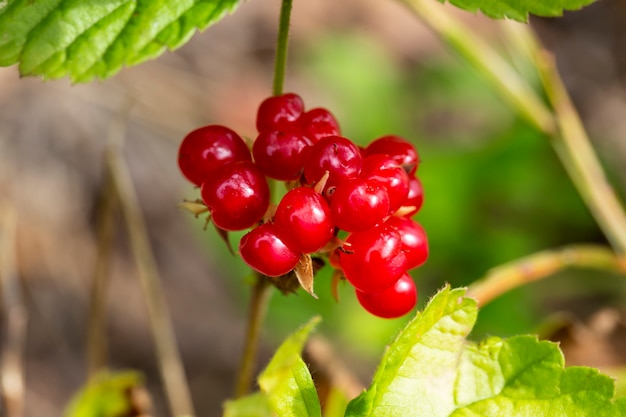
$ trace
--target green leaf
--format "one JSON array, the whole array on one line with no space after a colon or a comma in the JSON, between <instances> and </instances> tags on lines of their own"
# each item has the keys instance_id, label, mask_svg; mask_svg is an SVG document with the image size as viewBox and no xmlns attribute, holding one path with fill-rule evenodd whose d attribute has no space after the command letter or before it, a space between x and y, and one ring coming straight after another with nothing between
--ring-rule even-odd
<instances>
[{"instance_id":1,"label":"green leaf","mask_svg":"<svg viewBox=\"0 0 626 417\"><path fill-rule=\"evenodd\" d=\"M540 16L551 17L562 16L564 10L578 10L596 0L447 0L453 5L462 9L474 12L480 11L489 17L498 19L503 18L509 18L520 21L527 21L529 13ZM445 4L446 0L439 0L441 2Z\"/></svg>"},{"instance_id":2,"label":"green leaf","mask_svg":"<svg viewBox=\"0 0 626 417\"><path fill-rule=\"evenodd\" d=\"M65 417L121 417L130 415L134 407L132 401L132 390L142 388L143 378L139 373L131 371L111 373L102 373L97 375L90 380L83 389L74 396L65 412Z\"/></svg>"},{"instance_id":3,"label":"green leaf","mask_svg":"<svg viewBox=\"0 0 626 417\"><path fill-rule=\"evenodd\" d=\"M405 417L418 416L440 417L497 416L569 417L574 416L626 416L626 400L613 401L614 381L591 368L575 367L564 369L563 356L556 344L538 340L531 336L519 336L504 340L492 337L478 344L465 340L476 320L477 308L475 301L464 297L465 290L446 287L434 297L424 311L411 321L387 350L370 387L348 405L347 416Z\"/></svg>"},{"instance_id":4,"label":"green leaf","mask_svg":"<svg viewBox=\"0 0 626 417\"><path fill-rule=\"evenodd\" d=\"M223 417L271 417L273 416L267 396L263 392L258 392L236 400L227 401L224 406L225 411Z\"/></svg>"},{"instance_id":5,"label":"green leaf","mask_svg":"<svg viewBox=\"0 0 626 417\"><path fill-rule=\"evenodd\" d=\"M316 317L299 330L288 338L279 348L274 355L267 367L259 377L259 385L268 398L272 409L279 417L321 417L321 408L315 387L310 373L300 354L309 334L321 319Z\"/></svg>"},{"instance_id":6,"label":"green leaf","mask_svg":"<svg viewBox=\"0 0 626 417\"><path fill-rule=\"evenodd\" d=\"M39 75L46 79L53 79L68 76L75 82L86 82L96 77L103 78L110 77L126 65L133 65L158 56L167 49L175 49L186 43L196 30L202 30L220 19L228 12L232 12L241 0L107 0L103 1L81 0L4 0L0 5L0 66L8 66L18 63L21 75Z\"/></svg>"}]
</instances>

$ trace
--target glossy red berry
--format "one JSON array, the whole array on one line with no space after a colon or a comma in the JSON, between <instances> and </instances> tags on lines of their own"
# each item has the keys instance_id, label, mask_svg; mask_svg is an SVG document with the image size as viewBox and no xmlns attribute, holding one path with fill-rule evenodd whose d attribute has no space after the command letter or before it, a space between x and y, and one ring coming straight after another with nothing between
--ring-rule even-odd
<instances>
[{"instance_id":1,"label":"glossy red berry","mask_svg":"<svg viewBox=\"0 0 626 417\"><path fill-rule=\"evenodd\" d=\"M409 190L409 177L405 170L394 160L390 156L379 154L369 156L364 159L361 173L361 177L378 182L385 187L389 196L390 206L390 213L394 213L400 208L407 197Z\"/></svg>"},{"instance_id":2,"label":"glossy red berry","mask_svg":"<svg viewBox=\"0 0 626 417\"><path fill-rule=\"evenodd\" d=\"M265 223L255 228L242 237L239 244L239 250L243 260L253 269L265 275L273 277L283 275L291 271L297 265L300 256L284 243L277 234L275 226L270 223Z\"/></svg>"},{"instance_id":3,"label":"glossy red berry","mask_svg":"<svg viewBox=\"0 0 626 417\"><path fill-rule=\"evenodd\" d=\"M241 230L251 227L260 220L267 210L269 205L269 187L264 176L253 163L244 161L227 164L216 170L212 174L203 184L201 190L202 199L211 212L212 220L216 226L226 230Z\"/></svg>"},{"instance_id":4,"label":"glossy red berry","mask_svg":"<svg viewBox=\"0 0 626 417\"><path fill-rule=\"evenodd\" d=\"M195 130L186 135L179 148L178 157L178 164L181 171L188 180L197 186L201 186L203 181L208 177L211 172L225 164L236 161L252 161L250 152L242 138L229 128L218 125L208 125Z\"/></svg>"},{"instance_id":5,"label":"glossy red berry","mask_svg":"<svg viewBox=\"0 0 626 417\"><path fill-rule=\"evenodd\" d=\"M402 249L402 244L399 232L393 227L384 224L373 228L350 234L347 239L340 254L340 263L346 279L356 288L362 291L374 293L379 292L393 285L402 275L406 270L406 256Z\"/></svg>"},{"instance_id":6,"label":"glossy red berry","mask_svg":"<svg viewBox=\"0 0 626 417\"><path fill-rule=\"evenodd\" d=\"M303 131L306 132L313 142L316 142L325 137L330 136L338 136L341 134L339 124L331 112L324 108L314 108L302 114L298 121L298 124Z\"/></svg>"},{"instance_id":7,"label":"glossy red berry","mask_svg":"<svg viewBox=\"0 0 626 417\"><path fill-rule=\"evenodd\" d=\"M422 226L410 218L404 217L391 216L386 223L391 226L396 228L400 234L402 242L402 250L405 252L407 260L407 269L411 269L421 265L428 259L429 250L427 236Z\"/></svg>"},{"instance_id":8,"label":"glossy red berry","mask_svg":"<svg viewBox=\"0 0 626 417\"><path fill-rule=\"evenodd\" d=\"M410 174L414 174L416 172L419 162L419 156L414 146L409 142L407 140L395 135L391 135L387 136L384 136L373 141L366 148L364 154L365 157L375 154L384 154L390 156Z\"/></svg>"},{"instance_id":9,"label":"glossy red berry","mask_svg":"<svg viewBox=\"0 0 626 417\"><path fill-rule=\"evenodd\" d=\"M417 213L422 207L424 198L422 185L420 181L417 177L412 177L409 181L409 192L406 198L402 204L402 207L408 209L403 211L403 216L410 217Z\"/></svg>"},{"instance_id":10,"label":"glossy red berry","mask_svg":"<svg viewBox=\"0 0 626 417\"><path fill-rule=\"evenodd\" d=\"M275 130L288 127L295 123L302 114L304 110L304 105L303 101L299 95L292 93L287 93L282 95L270 97L266 99L260 104L257 115L256 124L257 130L261 132L269 130Z\"/></svg>"},{"instance_id":11,"label":"glossy red berry","mask_svg":"<svg viewBox=\"0 0 626 417\"><path fill-rule=\"evenodd\" d=\"M373 180L361 178L354 178L341 183L336 189L332 197L331 208L333 221L337 227L343 230L351 232L365 230L383 222L385 218L389 215L390 202L388 193L383 185Z\"/></svg>"},{"instance_id":12,"label":"glossy red berry","mask_svg":"<svg viewBox=\"0 0 626 417\"><path fill-rule=\"evenodd\" d=\"M325 199L311 188L305 187L297 187L286 193L281 200L276 211L274 221L279 234L284 241L297 252L304 253L313 253L325 246L332 239L334 232L334 225L331 219L331 212Z\"/></svg>"},{"instance_id":13,"label":"glossy red berry","mask_svg":"<svg viewBox=\"0 0 626 417\"><path fill-rule=\"evenodd\" d=\"M259 169L268 177L285 181L295 180L301 176L303 170L305 150L311 146L311 142L301 131L293 129L284 129L282 130L274 130L261 132L255 141L252 150L255 162Z\"/></svg>"},{"instance_id":14,"label":"glossy red berry","mask_svg":"<svg viewBox=\"0 0 626 417\"><path fill-rule=\"evenodd\" d=\"M383 318L398 318L408 313L415 307L417 299L417 290L413 280L406 272L394 285L378 293L367 293L357 290L356 291L357 298L362 307L373 315Z\"/></svg>"},{"instance_id":15,"label":"glossy red berry","mask_svg":"<svg viewBox=\"0 0 626 417\"><path fill-rule=\"evenodd\" d=\"M321 139L307 150L304 168L304 175L308 184L316 184L328 170L329 174L329 178L327 183L327 187L334 186L343 180L357 177L360 173L363 159L359 149L353 142L346 138L339 136L329 136Z\"/></svg>"}]
</instances>

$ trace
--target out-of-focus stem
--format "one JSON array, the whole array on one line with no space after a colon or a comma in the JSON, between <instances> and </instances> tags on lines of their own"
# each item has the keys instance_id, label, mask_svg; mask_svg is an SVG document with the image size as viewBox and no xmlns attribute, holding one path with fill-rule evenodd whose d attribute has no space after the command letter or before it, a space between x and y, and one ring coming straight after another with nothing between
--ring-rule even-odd
<instances>
[{"instance_id":1,"label":"out-of-focus stem","mask_svg":"<svg viewBox=\"0 0 626 417\"><path fill-rule=\"evenodd\" d=\"M4 408L6 417L22 417L24 413L24 384L23 357L25 345L27 319L28 315L15 265L16 259L15 251L16 239L17 218L14 208L8 207L0 207L0 288L2 308L4 319L2 324L3 342L0 348L0 409Z\"/></svg>"},{"instance_id":2,"label":"out-of-focus stem","mask_svg":"<svg viewBox=\"0 0 626 417\"><path fill-rule=\"evenodd\" d=\"M626 258L617 257L610 248L597 245L575 245L557 249L540 252L491 269L483 278L470 285L467 295L474 298L478 301L479 306L483 306L499 296L513 289L529 283L543 279L550 276L563 269L571 267L600 269L616 272L626 275Z\"/></svg>"},{"instance_id":3,"label":"out-of-focus stem","mask_svg":"<svg viewBox=\"0 0 626 417\"><path fill-rule=\"evenodd\" d=\"M400 0L418 17L435 32L496 88L501 95L527 120L542 132L552 134L557 130L552 113L533 89L501 55L475 34L461 22L445 11L444 5L432 0Z\"/></svg>"},{"instance_id":4,"label":"out-of-focus stem","mask_svg":"<svg viewBox=\"0 0 626 417\"><path fill-rule=\"evenodd\" d=\"M96 222L97 248L96 260L93 279L91 288L88 325L87 344L88 378L90 379L105 367L106 360L105 313L106 295L110 266L113 236L115 207L117 206L116 194L110 174L105 169L104 186L100 198Z\"/></svg>"},{"instance_id":5,"label":"out-of-focus stem","mask_svg":"<svg viewBox=\"0 0 626 417\"><path fill-rule=\"evenodd\" d=\"M124 219L129 233L131 247L136 260L141 284L148 311L152 333L154 338L160 371L171 413L175 417L190 417L194 415L193 407L190 393L170 316L161 285L157 265L150 247L146 226L140 208L127 166L122 159L120 150L115 146L111 146L108 153L107 164L111 173Z\"/></svg>"},{"instance_id":6,"label":"out-of-focus stem","mask_svg":"<svg viewBox=\"0 0 626 417\"><path fill-rule=\"evenodd\" d=\"M266 277L257 274L256 281L253 286L250 300L247 325L247 329L244 342L244 349L241 356L240 365L236 380L235 398L240 398L249 393L252 387L256 362L258 348L262 326L265 317L272 288Z\"/></svg>"}]
</instances>

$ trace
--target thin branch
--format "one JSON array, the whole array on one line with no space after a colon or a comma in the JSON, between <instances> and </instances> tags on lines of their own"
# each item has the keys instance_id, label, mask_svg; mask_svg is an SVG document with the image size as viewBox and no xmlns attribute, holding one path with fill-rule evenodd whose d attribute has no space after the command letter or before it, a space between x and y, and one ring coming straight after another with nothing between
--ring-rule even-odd
<instances>
[{"instance_id":1,"label":"thin branch","mask_svg":"<svg viewBox=\"0 0 626 417\"><path fill-rule=\"evenodd\" d=\"M114 182L122 212L125 219L130 239L130 243L136 260L141 284L147 306L152 333L154 338L160 371L172 415L176 417L189 417L194 415L193 407L190 393L170 316L161 285L157 265L151 250L146 227L128 169L122 159L119 149L113 145L108 154L107 163Z\"/></svg>"},{"instance_id":2,"label":"thin branch","mask_svg":"<svg viewBox=\"0 0 626 417\"><path fill-rule=\"evenodd\" d=\"M24 303L24 299L15 266L16 258L15 252L17 219L14 209L7 207L0 207L0 289L2 297L2 308L4 317L0 364L0 409L4 406L6 413L6 417L20 417L24 415L24 380L23 359L25 344L28 313Z\"/></svg>"},{"instance_id":3,"label":"thin branch","mask_svg":"<svg viewBox=\"0 0 626 417\"><path fill-rule=\"evenodd\" d=\"M265 317L272 288L267 278L261 275L255 275L256 281L252 289L248 314L247 327L244 344L244 349L241 356L240 365L236 380L235 398L240 398L248 394L251 390L253 381L260 335L263 322Z\"/></svg>"},{"instance_id":4,"label":"thin branch","mask_svg":"<svg viewBox=\"0 0 626 417\"><path fill-rule=\"evenodd\" d=\"M596 245L573 245L558 249L543 251L491 269L483 278L470 285L467 295L474 298L478 301L479 306L483 306L499 296L511 290L526 284L546 278L561 270L572 267L581 268L590 268L615 272L626 275L626 258L620 258L608 247Z\"/></svg>"}]
</instances>

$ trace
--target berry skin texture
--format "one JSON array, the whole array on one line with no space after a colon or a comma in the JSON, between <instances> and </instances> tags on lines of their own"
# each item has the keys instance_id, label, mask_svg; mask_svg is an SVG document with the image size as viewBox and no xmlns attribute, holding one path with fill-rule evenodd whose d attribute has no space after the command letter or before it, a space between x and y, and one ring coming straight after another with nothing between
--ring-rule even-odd
<instances>
[{"instance_id":1,"label":"berry skin texture","mask_svg":"<svg viewBox=\"0 0 626 417\"><path fill-rule=\"evenodd\" d=\"M361 291L371 293L380 292L391 286L405 273L407 260L405 254L402 250L402 244L400 235L396 229L383 223L381 226L350 234L347 239L340 254L340 264L346 278L353 286Z\"/></svg>"},{"instance_id":2,"label":"berry skin texture","mask_svg":"<svg viewBox=\"0 0 626 417\"><path fill-rule=\"evenodd\" d=\"M266 176L279 180L287 181L294 180L300 177L303 169L305 150L311 146L311 142L303 133L298 130L292 129L284 129L282 130L274 130L261 132L255 141L252 150L255 162L257 166Z\"/></svg>"},{"instance_id":3,"label":"berry skin texture","mask_svg":"<svg viewBox=\"0 0 626 417\"><path fill-rule=\"evenodd\" d=\"M186 135L179 148L178 157L178 164L181 171L188 180L197 186L201 186L205 179L216 169L226 164L237 161L252 161L250 152L242 138L229 128L219 125L209 125L197 129Z\"/></svg>"},{"instance_id":4,"label":"berry skin texture","mask_svg":"<svg viewBox=\"0 0 626 417\"><path fill-rule=\"evenodd\" d=\"M390 202L390 214L395 212L400 208L407 197L409 192L409 176L403 168L397 162L387 155L376 154L367 157L364 159L361 173L361 177L376 181L385 187L388 193Z\"/></svg>"},{"instance_id":5,"label":"berry skin texture","mask_svg":"<svg viewBox=\"0 0 626 417\"><path fill-rule=\"evenodd\" d=\"M304 104L302 99L299 95L292 93L285 93L284 95L269 97L260 104L257 114L256 125L258 132L261 132L289 127L298 120L304 110Z\"/></svg>"},{"instance_id":6,"label":"berry skin texture","mask_svg":"<svg viewBox=\"0 0 626 417\"><path fill-rule=\"evenodd\" d=\"M228 164L213 172L211 176L203 183L201 190L202 199L211 212L212 220L217 227L226 230L243 230L252 226L260 220L267 211L269 204L269 187L264 176L253 163L244 161Z\"/></svg>"},{"instance_id":7,"label":"berry skin texture","mask_svg":"<svg viewBox=\"0 0 626 417\"><path fill-rule=\"evenodd\" d=\"M340 136L340 128L337 121L330 111L324 108L314 108L302 114L298 122L301 129L308 134L308 135L314 143L327 136Z\"/></svg>"},{"instance_id":8,"label":"berry skin texture","mask_svg":"<svg viewBox=\"0 0 626 417\"><path fill-rule=\"evenodd\" d=\"M294 269L299 260L299 255L295 252L282 241L277 234L275 226L270 223L266 223L255 228L242 237L239 244L239 250L242 258L250 267L262 274L272 277L276 277L287 273Z\"/></svg>"},{"instance_id":9,"label":"berry skin texture","mask_svg":"<svg viewBox=\"0 0 626 417\"><path fill-rule=\"evenodd\" d=\"M357 177L360 173L363 161L360 150L353 142L346 138L339 136L329 136L321 139L316 143L307 151L304 167L304 175L308 184L313 184L319 181L325 173L325 171L329 171L329 177L326 188L336 185L343 180Z\"/></svg>"},{"instance_id":10,"label":"berry skin texture","mask_svg":"<svg viewBox=\"0 0 626 417\"><path fill-rule=\"evenodd\" d=\"M389 196L384 186L377 182L369 179L355 178L341 183L336 189L332 197L331 206L332 217L336 226L343 230L351 232L366 230L383 222L388 215L390 206Z\"/></svg>"},{"instance_id":11,"label":"berry skin texture","mask_svg":"<svg viewBox=\"0 0 626 417\"><path fill-rule=\"evenodd\" d=\"M376 154L384 154L389 156L392 158L406 170L408 174L413 175L417 170L419 162L419 156L414 146L409 142L407 140L395 135L386 135L373 141L366 147L364 154L365 157Z\"/></svg>"},{"instance_id":12,"label":"berry skin texture","mask_svg":"<svg viewBox=\"0 0 626 417\"><path fill-rule=\"evenodd\" d=\"M407 269L411 269L422 265L427 260L429 252L429 248L426 234L423 228L420 224L409 218L403 217L392 216L386 223L391 226L396 228L400 234L402 242L402 249L405 253L407 260Z\"/></svg>"},{"instance_id":13,"label":"berry skin texture","mask_svg":"<svg viewBox=\"0 0 626 417\"><path fill-rule=\"evenodd\" d=\"M406 315L415 307L417 299L417 290L414 282L406 272L393 286L379 293L365 293L357 289L356 292L357 299L363 308L372 314L379 317L388 319L397 318Z\"/></svg>"},{"instance_id":14,"label":"berry skin texture","mask_svg":"<svg viewBox=\"0 0 626 417\"><path fill-rule=\"evenodd\" d=\"M334 232L334 225L331 220L331 212L325 199L311 188L305 187L297 187L286 193L281 200L276 210L274 221L278 233L285 242L296 251L302 253L313 253L325 246L332 239Z\"/></svg>"}]
</instances>

